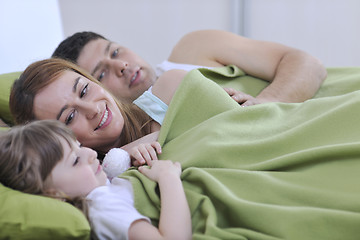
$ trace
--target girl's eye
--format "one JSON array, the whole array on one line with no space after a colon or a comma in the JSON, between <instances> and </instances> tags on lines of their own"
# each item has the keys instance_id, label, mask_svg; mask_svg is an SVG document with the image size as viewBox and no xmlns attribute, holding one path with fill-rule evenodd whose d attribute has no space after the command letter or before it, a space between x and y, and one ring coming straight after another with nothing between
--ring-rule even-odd
<instances>
[{"instance_id":1,"label":"girl's eye","mask_svg":"<svg viewBox=\"0 0 360 240\"><path fill-rule=\"evenodd\" d=\"M72 122L75 116L75 111L72 111L65 120L65 124L68 125Z\"/></svg>"},{"instance_id":2,"label":"girl's eye","mask_svg":"<svg viewBox=\"0 0 360 240\"><path fill-rule=\"evenodd\" d=\"M111 56L112 57L114 58L115 57L118 55L119 49L115 49L117 50L114 50Z\"/></svg>"},{"instance_id":3,"label":"girl's eye","mask_svg":"<svg viewBox=\"0 0 360 240\"><path fill-rule=\"evenodd\" d=\"M101 81L104 76L105 76L105 72L101 72L98 78L98 81L102 82Z\"/></svg>"},{"instance_id":4,"label":"girl's eye","mask_svg":"<svg viewBox=\"0 0 360 240\"><path fill-rule=\"evenodd\" d=\"M80 98L82 98L87 92L89 83L87 83L84 87L80 93Z\"/></svg>"},{"instance_id":5,"label":"girl's eye","mask_svg":"<svg viewBox=\"0 0 360 240\"><path fill-rule=\"evenodd\" d=\"M76 157L75 162L74 160L73 166L77 165L79 161L79 157Z\"/></svg>"}]
</instances>

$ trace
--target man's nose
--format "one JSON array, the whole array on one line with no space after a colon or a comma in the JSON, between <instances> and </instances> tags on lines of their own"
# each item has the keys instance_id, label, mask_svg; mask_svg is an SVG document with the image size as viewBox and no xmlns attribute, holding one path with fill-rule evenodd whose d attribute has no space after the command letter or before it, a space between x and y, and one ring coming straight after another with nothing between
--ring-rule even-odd
<instances>
[{"instance_id":1,"label":"man's nose","mask_svg":"<svg viewBox=\"0 0 360 240\"><path fill-rule=\"evenodd\" d=\"M124 72L125 69L128 68L129 65L128 62L118 59L113 59L111 65L115 74L120 77L123 76Z\"/></svg>"}]
</instances>

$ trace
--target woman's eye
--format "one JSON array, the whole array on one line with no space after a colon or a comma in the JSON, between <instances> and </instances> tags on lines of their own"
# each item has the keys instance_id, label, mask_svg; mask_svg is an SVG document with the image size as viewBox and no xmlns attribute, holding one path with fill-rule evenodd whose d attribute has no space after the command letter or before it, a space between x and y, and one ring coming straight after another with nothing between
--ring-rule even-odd
<instances>
[{"instance_id":1,"label":"woman's eye","mask_svg":"<svg viewBox=\"0 0 360 240\"><path fill-rule=\"evenodd\" d=\"M75 114L75 111L72 111L68 116L65 121L65 124L68 125L71 123L74 118Z\"/></svg>"},{"instance_id":2,"label":"woman's eye","mask_svg":"<svg viewBox=\"0 0 360 240\"><path fill-rule=\"evenodd\" d=\"M77 157L74 162L73 165L73 166L77 165L79 161L79 157Z\"/></svg>"},{"instance_id":3,"label":"woman's eye","mask_svg":"<svg viewBox=\"0 0 360 240\"><path fill-rule=\"evenodd\" d=\"M111 56L112 57L116 57L118 55L119 49L115 49L117 50L114 50Z\"/></svg>"},{"instance_id":4,"label":"woman's eye","mask_svg":"<svg viewBox=\"0 0 360 240\"><path fill-rule=\"evenodd\" d=\"M102 82L101 81L104 76L105 76L105 72L101 72L98 78L98 81Z\"/></svg>"},{"instance_id":5,"label":"woman's eye","mask_svg":"<svg viewBox=\"0 0 360 240\"><path fill-rule=\"evenodd\" d=\"M80 98L82 98L87 92L89 83L87 83L84 87L80 93Z\"/></svg>"}]
</instances>

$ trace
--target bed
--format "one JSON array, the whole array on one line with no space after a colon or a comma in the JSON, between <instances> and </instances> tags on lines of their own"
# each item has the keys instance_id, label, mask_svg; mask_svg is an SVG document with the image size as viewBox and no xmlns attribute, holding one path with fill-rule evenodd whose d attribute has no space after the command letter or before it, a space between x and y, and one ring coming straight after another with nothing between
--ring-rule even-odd
<instances>
[{"instance_id":1,"label":"bed","mask_svg":"<svg viewBox=\"0 0 360 240\"><path fill-rule=\"evenodd\" d=\"M259 92L268 84L264 81L247 76L234 65L212 70L205 69L193 70L186 76L171 102L158 139L163 146L163 152L160 158L181 162L183 168L182 179L192 215L193 239L356 239L360 233L360 186L357 182L360 168L360 129L358 125L360 118L360 93L360 68L328 68L328 77L314 98L300 104L271 103L244 108L240 107L215 83L209 85L209 79L214 80L222 86L231 86L255 96ZM90 228L85 218L77 209L63 202L25 194L0 186L0 223L1 229L0 238L15 236L20 239L30 236L37 239L47 238L88 239ZM140 212L150 217L154 225L158 225L160 202L157 185L131 168L121 176L130 180L134 187L135 203Z\"/></svg>"}]
</instances>

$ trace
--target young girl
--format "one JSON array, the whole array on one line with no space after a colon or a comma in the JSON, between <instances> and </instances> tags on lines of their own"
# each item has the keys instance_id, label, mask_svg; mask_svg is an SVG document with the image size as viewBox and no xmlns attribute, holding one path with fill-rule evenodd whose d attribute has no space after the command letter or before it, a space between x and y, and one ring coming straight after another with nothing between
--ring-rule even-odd
<instances>
[{"instance_id":1,"label":"young girl","mask_svg":"<svg viewBox=\"0 0 360 240\"><path fill-rule=\"evenodd\" d=\"M191 221L189 209L180 178L181 170L180 164L169 161L151 161L151 168L139 167L139 171L159 185L161 201L161 214L158 228L154 227L148 218L142 215L135 209L131 183L124 179L114 178L110 183L102 169L95 151L81 146L76 140L70 129L58 121L51 120L33 121L27 125L14 127L6 133L0 136L0 180L5 186L28 193L48 196L72 203L88 215L94 233L100 239L191 239Z\"/></svg>"}]
</instances>

